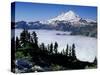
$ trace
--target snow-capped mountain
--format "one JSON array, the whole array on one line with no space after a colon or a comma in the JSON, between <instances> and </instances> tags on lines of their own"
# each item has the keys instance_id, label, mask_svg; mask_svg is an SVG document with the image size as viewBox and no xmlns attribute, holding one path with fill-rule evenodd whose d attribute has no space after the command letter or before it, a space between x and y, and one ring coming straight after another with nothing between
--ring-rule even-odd
<instances>
[{"instance_id":1,"label":"snow-capped mountain","mask_svg":"<svg viewBox=\"0 0 100 75\"><path fill-rule=\"evenodd\" d=\"M74 11L70 10L68 12L62 13L56 17L55 17L44 22L41 23L43 23L52 25L57 26L59 24L56 24L63 21L63 23L70 23L71 25L78 26L83 25L87 25L91 22L97 22L95 20L89 19L84 19L75 13Z\"/></svg>"},{"instance_id":2,"label":"snow-capped mountain","mask_svg":"<svg viewBox=\"0 0 100 75\"><path fill-rule=\"evenodd\" d=\"M77 15L71 10L65 13L61 13L63 14L59 15L56 17L52 19L48 20L50 22L58 20L59 21L68 21L73 22L81 20L80 19L79 15Z\"/></svg>"}]
</instances>

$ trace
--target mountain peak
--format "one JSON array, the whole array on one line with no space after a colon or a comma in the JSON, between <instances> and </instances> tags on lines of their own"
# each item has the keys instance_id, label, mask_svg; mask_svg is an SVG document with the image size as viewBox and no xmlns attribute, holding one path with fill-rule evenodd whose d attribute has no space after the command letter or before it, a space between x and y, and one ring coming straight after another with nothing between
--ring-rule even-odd
<instances>
[{"instance_id":1,"label":"mountain peak","mask_svg":"<svg viewBox=\"0 0 100 75\"><path fill-rule=\"evenodd\" d=\"M73 10L69 10L68 12L75 12Z\"/></svg>"},{"instance_id":2,"label":"mountain peak","mask_svg":"<svg viewBox=\"0 0 100 75\"><path fill-rule=\"evenodd\" d=\"M64 21L73 21L74 20L75 21L80 19L78 15L75 13L73 12L75 11L70 10L67 12L63 13L52 19L48 20L50 24L52 21L58 21L56 20L61 21L63 20Z\"/></svg>"},{"instance_id":3,"label":"mountain peak","mask_svg":"<svg viewBox=\"0 0 100 75\"><path fill-rule=\"evenodd\" d=\"M66 14L71 15L75 15L74 11L70 10L67 12L63 12L59 15L68 15Z\"/></svg>"},{"instance_id":4,"label":"mountain peak","mask_svg":"<svg viewBox=\"0 0 100 75\"><path fill-rule=\"evenodd\" d=\"M74 14L75 15L74 11L70 10L66 13L69 14Z\"/></svg>"}]
</instances>

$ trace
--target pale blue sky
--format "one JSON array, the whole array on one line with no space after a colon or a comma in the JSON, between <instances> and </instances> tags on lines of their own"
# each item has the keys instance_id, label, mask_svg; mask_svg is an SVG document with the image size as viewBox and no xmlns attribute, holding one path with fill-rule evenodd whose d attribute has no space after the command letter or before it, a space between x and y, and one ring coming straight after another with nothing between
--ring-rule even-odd
<instances>
[{"instance_id":1,"label":"pale blue sky","mask_svg":"<svg viewBox=\"0 0 100 75\"><path fill-rule=\"evenodd\" d=\"M67 5L63 5L53 4L48 4L34 3L20 2L15 2L15 20L18 21L24 20L25 21L32 21L45 20L50 19L58 15L63 12L68 12L66 11L72 10L73 11L81 17L84 18L88 18L96 20L97 16L97 7L82 6Z\"/></svg>"}]
</instances>

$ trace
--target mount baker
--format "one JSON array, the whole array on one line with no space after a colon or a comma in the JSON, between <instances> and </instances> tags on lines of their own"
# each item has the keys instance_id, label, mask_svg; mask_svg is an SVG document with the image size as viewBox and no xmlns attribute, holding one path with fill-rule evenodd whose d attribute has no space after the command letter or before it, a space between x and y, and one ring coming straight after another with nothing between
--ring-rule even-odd
<instances>
[{"instance_id":1,"label":"mount baker","mask_svg":"<svg viewBox=\"0 0 100 75\"><path fill-rule=\"evenodd\" d=\"M22 28L33 29L46 29L53 30L51 29L55 30L70 31L71 31L73 35L76 34L88 35L91 36L96 37L97 33L97 21L90 19L85 19L81 17L71 10L67 11L69 12L62 13L59 15L51 19L44 21L37 21L33 22L19 21L15 23L14 22L15 26L15 28L19 28L24 29ZM14 26L13 23L12 22L12 26Z\"/></svg>"}]
</instances>

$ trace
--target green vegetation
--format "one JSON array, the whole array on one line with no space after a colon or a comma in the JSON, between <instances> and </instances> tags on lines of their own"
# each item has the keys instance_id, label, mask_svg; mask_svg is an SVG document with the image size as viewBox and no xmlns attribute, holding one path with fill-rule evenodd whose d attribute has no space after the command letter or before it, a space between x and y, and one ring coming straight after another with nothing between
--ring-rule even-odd
<instances>
[{"instance_id":1,"label":"green vegetation","mask_svg":"<svg viewBox=\"0 0 100 75\"><path fill-rule=\"evenodd\" d=\"M97 67L97 59L94 59L96 60L92 63L79 61L76 56L75 49L75 44L72 44L72 46L67 45L69 44L66 45L66 49L64 49L60 52L58 52L58 47L59 45L56 41L53 45L53 43L47 45L47 46L43 43L39 44L38 42L38 38L36 33L34 31L31 35L28 31L29 30L24 29L22 33L20 34L20 38L16 37L16 39L15 41L13 37L11 42L12 44L12 49L14 49L16 45L15 56L16 60L19 59L27 57L28 58L32 60L29 60L33 63L32 64L34 63L33 67L35 65L39 65L39 66L44 68L45 67L49 68L50 69L45 69L45 71L55 71L60 70L75 69L85 69L87 65L89 67L94 67L94 69L96 65ZM16 63L12 63L13 65ZM15 68L14 66L13 68Z\"/></svg>"}]
</instances>

